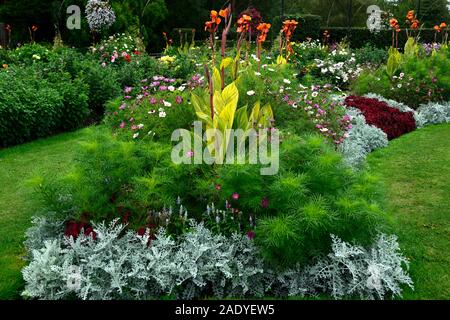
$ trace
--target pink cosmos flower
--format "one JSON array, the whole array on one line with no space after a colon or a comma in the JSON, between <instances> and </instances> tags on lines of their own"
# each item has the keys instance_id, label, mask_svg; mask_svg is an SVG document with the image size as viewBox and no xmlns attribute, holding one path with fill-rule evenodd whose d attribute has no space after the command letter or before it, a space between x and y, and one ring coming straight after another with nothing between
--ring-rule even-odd
<instances>
[{"instance_id":1,"label":"pink cosmos flower","mask_svg":"<svg viewBox=\"0 0 450 320\"><path fill-rule=\"evenodd\" d=\"M133 89L134 88L130 87L126 86L124 90L125 93L130 93Z\"/></svg>"},{"instance_id":2,"label":"pink cosmos flower","mask_svg":"<svg viewBox=\"0 0 450 320\"><path fill-rule=\"evenodd\" d=\"M233 193L232 197L234 200L238 200L240 196L239 195L239 194L235 192L236 193Z\"/></svg>"},{"instance_id":3,"label":"pink cosmos flower","mask_svg":"<svg viewBox=\"0 0 450 320\"><path fill-rule=\"evenodd\" d=\"M182 97L181 96L177 96L175 101L176 101L177 104L181 104L183 101Z\"/></svg>"},{"instance_id":4,"label":"pink cosmos flower","mask_svg":"<svg viewBox=\"0 0 450 320\"><path fill-rule=\"evenodd\" d=\"M126 104L124 103L118 108L121 110L127 109L126 108Z\"/></svg>"},{"instance_id":5,"label":"pink cosmos flower","mask_svg":"<svg viewBox=\"0 0 450 320\"><path fill-rule=\"evenodd\" d=\"M120 125L120 128L123 129L126 125L125 121L122 121Z\"/></svg>"}]
</instances>

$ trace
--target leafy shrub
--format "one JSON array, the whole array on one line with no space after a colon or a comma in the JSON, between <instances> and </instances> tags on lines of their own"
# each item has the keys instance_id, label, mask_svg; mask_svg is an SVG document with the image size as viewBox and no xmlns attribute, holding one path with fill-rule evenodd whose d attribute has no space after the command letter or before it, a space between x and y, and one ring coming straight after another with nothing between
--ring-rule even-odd
<instances>
[{"instance_id":1,"label":"leafy shrub","mask_svg":"<svg viewBox=\"0 0 450 320\"><path fill-rule=\"evenodd\" d=\"M367 124L364 117L358 109L349 108L346 113L352 117L353 126L344 142L339 148L342 153L346 163L355 168L361 167L367 155L373 151L380 148L388 146L388 139L386 134L379 128Z\"/></svg>"},{"instance_id":2,"label":"leafy shrub","mask_svg":"<svg viewBox=\"0 0 450 320\"><path fill-rule=\"evenodd\" d=\"M417 110L415 117L416 118L417 126L420 128L428 125L446 123L450 122L450 102L440 104L438 103L430 103L425 105L421 105Z\"/></svg>"},{"instance_id":3,"label":"leafy shrub","mask_svg":"<svg viewBox=\"0 0 450 320\"><path fill-rule=\"evenodd\" d=\"M384 216L376 202L379 196L375 180L368 179L364 174L358 175L344 165L341 156L320 138L316 137L301 138L293 136L284 139L280 153L280 173L264 184L268 186L261 191L251 190L252 198L256 200L259 191L259 202L266 196L270 205L258 215L255 240L264 258L277 266L291 266L299 262L305 262L328 250L330 244L328 234L334 233L347 240L369 241L377 228L383 224ZM236 183L232 188L239 194L246 192ZM251 208L244 207L243 212L250 212ZM227 180L220 185L227 185ZM247 182L241 182L245 186Z\"/></svg>"},{"instance_id":4,"label":"leafy shrub","mask_svg":"<svg viewBox=\"0 0 450 320\"><path fill-rule=\"evenodd\" d=\"M363 72L352 87L352 91L357 95L363 95L369 93L374 93L382 96L388 99L393 99L409 106L415 110L421 104L432 102L448 101L450 98L450 79L447 71L450 67L449 62L450 52L448 49L444 49L430 56L404 55L400 56L400 63L390 76L386 71L386 66L383 66L374 72L372 71Z\"/></svg>"},{"instance_id":5,"label":"leafy shrub","mask_svg":"<svg viewBox=\"0 0 450 320\"><path fill-rule=\"evenodd\" d=\"M118 74L114 69L105 67L106 68L101 67L98 63L92 60L86 59L77 63L77 65L79 72L77 76L85 83L89 86L89 105L93 117L100 118L104 114L106 102L118 96L121 90L118 81Z\"/></svg>"},{"instance_id":6,"label":"leafy shrub","mask_svg":"<svg viewBox=\"0 0 450 320\"><path fill-rule=\"evenodd\" d=\"M71 80L70 75L66 73L49 73L44 76L37 66L25 68L17 67L0 72L0 112L2 120L0 127L0 146L6 146L21 143L60 132L75 129L81 126L86 119L89 113L87 101L87 86L78 80Z\"/></svg>"},{"instance_id":7,"label":"leafy shrub","mask_svg":"<svg viewBox=\"0 0 450 320\"><path fill-rule=\"evenodd\" d=\"M377 48L367 42L363 47L354 50L356 62L362 65L366 65L377 68L387 61L388 56L387 51L383 48L384 49Z\"/></svg>"},{"instance_id":8,"label":"leafy shrub","mask_svg":"<svg viewBox=\"0 0 450 320\"><path fill-rule=\"evenodd\" d=\"M389 141L416 129L416 126L413 113L409 112L405 113L388 106L386 103L373 99L362 97L350 96L345 100L345 104L349 107L353 107L359 109L365 117L367 124L375 126L383 130L387 134Z\"/></svg>"}]
</instances>

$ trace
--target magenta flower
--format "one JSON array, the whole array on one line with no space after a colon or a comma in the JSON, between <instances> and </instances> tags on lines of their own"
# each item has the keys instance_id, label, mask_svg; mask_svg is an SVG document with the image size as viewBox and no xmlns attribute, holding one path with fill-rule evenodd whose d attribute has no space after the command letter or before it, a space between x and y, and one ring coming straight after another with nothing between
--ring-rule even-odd
<instances>
[{"instance_id":1,"label":"magenta flower","mask_svg":"<svg viewBox=\"0 0 450 320\"><path fill-rule=\"evenodd\" d=\"M159 89L161 91L167 91L168 87L166 86L160 86Z\"/></svg>"},{"instance_id":2,"label":"magenta flower","mask_svg":"<svg viewBox=\"0 0 450 320\"><path fill-rule=\"evenodd\" d=\"M248 231L247 233L247 237L251 240L253 240L255 236L256 235L254 231Z\"/></svg>"},{"instance_id":3,"label":"magenta flower","mask_svg":"<svg viewBox=\"0 0 450 320\"><path fill-rule=\"evenodd\" d=\"M183 101L182 97L181 96L177 96L175 101L176 101L177 104L181 104Z\"/></svg>"},{"instance_id":4,"label":"magenta flower","mask_svg":"<svg viewBox=\"0 0 450 320\"><path fill-rule=\"evenodd\" d=\"M223 187L219 184L216 184L215 187L216 190L220 191L222 188Z\"/></svg>"},{"instance_id":5,"label":"magenta flower","mask_svg":"<svg viewBox=\"0 0 450 320\"><path fill-rule=\"evenodd\" d=\"M154 105L158 103L158 100L156 98L152 97L151 96L149 103L150 101L150 104Z\"/></svg>"},{"instance_id":6,"label":"magenta flower","mask_svg":"<svg viewBox=\"0 0 450 320\"><path fill-rule=\"evenodd\" d=\"M188 158L192 158L194 156L194 152L191 150L187 152L186 155Z\"/></svg>"},{"instance_id":7,"label":"magenta flower","mask_svg":"<svg viewBox=\"0 0 450 320\"><path fill-rule=\"evenodd\" d=\"M125 96L124 99L129 100L133 97L130 96Z\"/></svg>"},{"instance_id":8,"label":"magenta flower","mask_svg":"<svg viewBox=\"0 0 450 320\"><path fill-rule=\"evenodd\" d=\"M119 127L122 129L126 126L126 125L125 121L122 121Z\"/></svg>"},{"instance_id":9,"label":"magenta flower","mask_svg":"<svg viewBox=\"0 0 450 320\"><path fill-rule=\"evenodd\" d=\"M236 193L233 193L232 197L234 200L238 200L240 196L239 195L239 194L235 192Z\"/></svg>"},{"instance_id":10,"label":"magenta flower","mask_svg":"<svg viewBox=\"0 0 450 320\"><path fill-rule=\"evenodd\" d=\"M129 93L134 89L131 87L127 87L129 86L125 87L124 91L125 93Z\"/></svg>"},{"instance_id":11,"label":"magenta flower","mask_svg":"<svg viewBox=\"0 0 450 320\"><path fill-rule=\"evenodd\" d=\"M127 109L126 108L126 104L124 103L118 108L121 110Z\"/></svg>"}]
</instances>

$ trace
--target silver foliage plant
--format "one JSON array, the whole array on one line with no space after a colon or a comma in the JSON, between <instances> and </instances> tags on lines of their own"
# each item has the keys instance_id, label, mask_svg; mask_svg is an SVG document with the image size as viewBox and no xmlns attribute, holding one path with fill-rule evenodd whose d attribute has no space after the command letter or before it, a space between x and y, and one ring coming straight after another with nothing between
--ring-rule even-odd
<instances>
[{"instance_id":1,"label":"silver foliage plant","mask_svg":"<svg viewBox=\"0 0 450 320\"><path fill-rule=\"evenodd\" d=\"M357 295L369 299L401 295L403 285L413 285L404 268L409 263L401 254L395 237L380 235L374 246L369 250L348 244L333 236L332 252L316 264L305 268L299 267L280 273L268 268L261 259L257 249L246 236L236 234L230 237L213 234L201 224L193 224L191 231L175 242L162 228L152 242L148 233L143 236L124 231L125 227L116 221L95 225L96 239L82 234L76 240L59 235L48 238L39 249L32 249L30 263L22 271L26 284L23 296L30 298L47 299L74 299L95 300L126 299L152 299L167 295L183 299L201 298L213 293L216 297L260 297L265 295L282 296L312 296L323 293L329 294L335 298ZM29 241L37 237L37 228L28 233ZM43 221L35 220L38 224Z\"/></svg>"},{"instance_id":2,"label":"silver foliage plant","mask_svg":"<svg viewBox=\"0 0 450 320\"><path fill-rule=\"evenodd\" d=\"M429 102L431 103L425 104L420 106L416 112L415 116L417 127L421 128L429 125L445 123L450 123L450 102L444 103L435 103Z\"/></svg>"},{"instance_id":3,"label":"silver foliage plant","mask_svg":"<svg viewBox=\"0 0 450 320\"><path fill-rule=\"evenodd\" d=\"M86 6L85 12L88 23L91 30L97 32L103 30L101 29L106 29L112 26L116 19L115 14L108 1L94 0L89 0Z\"/></svg>"},{"instance_id":4,"label":"silver foliage plant","mask_svg":"<svg viewBox=\"0 0 450 320\"><path fill-rule=\"evenodd\" d=\"M353 120L353 126L344 142L340 147L340 151L342 152L345 162L350 166L354 168L360 167L364 162L367 155L377 149L382 148L387 146L389 142L386 134L379 128L367 124L365 118L360 111L354 108L347 108L347 114L351 116Z\"/></svg>"}]
</instances>

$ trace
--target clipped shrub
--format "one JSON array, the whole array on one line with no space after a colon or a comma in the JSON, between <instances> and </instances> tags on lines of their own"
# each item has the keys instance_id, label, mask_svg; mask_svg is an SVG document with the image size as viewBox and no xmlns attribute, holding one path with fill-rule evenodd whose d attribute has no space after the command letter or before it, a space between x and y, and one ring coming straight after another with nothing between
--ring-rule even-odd
<instances>
[{"instance_id":1,"label":"clipped shrub","mask_svg":"<svg viewBox=\"0 0 450 320\"><path fill-rule=\"evenodd\" d=\"M416 129L416 125L413 112L402 112L389 106L385 102L381 102L375 99L353 96L346 97L345 103L347 106L359 109L365 117L367 124L375 126L383 131L387 134L389 141Z\"/></svg>"}]
</instances>

